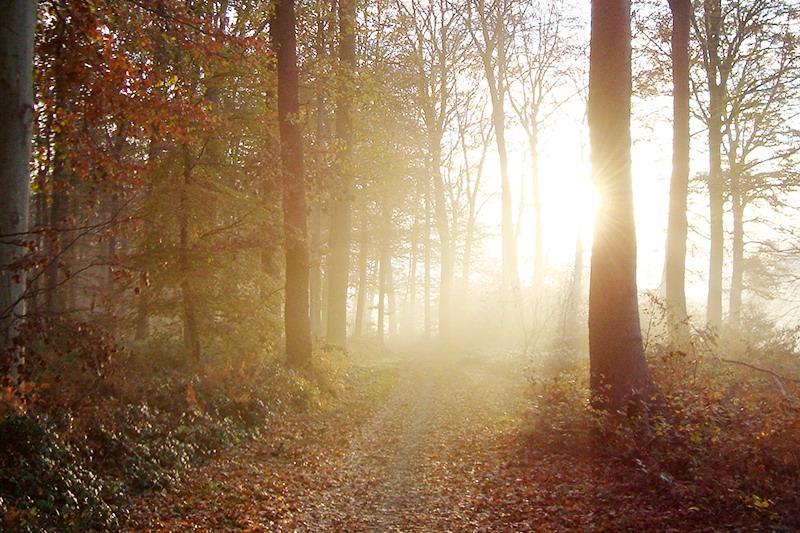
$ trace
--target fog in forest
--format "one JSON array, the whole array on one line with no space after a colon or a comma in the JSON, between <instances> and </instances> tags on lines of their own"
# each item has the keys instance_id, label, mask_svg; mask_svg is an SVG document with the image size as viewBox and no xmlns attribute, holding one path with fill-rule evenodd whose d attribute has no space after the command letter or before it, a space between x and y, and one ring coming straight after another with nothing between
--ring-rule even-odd
<instances>
[{"instance_id":1,"label":"fog in forest","mask_svg":"<svg viewBox=\"0 0 800 533\"><path fill-rule=\"evenodd\" d=\"M800 172L800 2L787 0L4 0L0 2L0 459L0 530L13 532L90 531L386 532L393 531L800 531Z\"/></svg>"}]
</instances>

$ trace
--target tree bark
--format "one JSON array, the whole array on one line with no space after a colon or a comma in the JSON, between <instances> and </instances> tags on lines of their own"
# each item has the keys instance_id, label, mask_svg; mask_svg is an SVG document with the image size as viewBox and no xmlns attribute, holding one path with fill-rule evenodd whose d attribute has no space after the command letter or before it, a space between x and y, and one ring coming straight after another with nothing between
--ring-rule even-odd
<instances>
[{"instance_id":1,"label":"tree bark","mask_svg":"<svg viewBox=\"0 0 800 533\"><path fill-rule=\"evenodd\" d=\"M24 271L14 271L10 267L25 250L18 242L26 238L24 234L28 231L30 163L32 126L34 114L33 89L33 49L37 4L36 0L4 0L0 5L0 109L0 207L0 265L2 272L0 283L0 346L2 357L0 364L16 382L18 366L23 355L13 344L12 340L17 336L19 321L26 313L26 305L23 297L26 289L26 276Z\"/></svg>"},{"instance_id":2,"label":"tree bark","mask_svg":"<svg viewBox=\"0 0 800 533\"><path fill-rule=\"evenodd\" d=\"M583 272L584 268L583 259L583 245L580 233L578 233L576 239L573 271L565 309L564 326L562 334L562 339L566 347L575 350L580 346L580 335L582 330L579 319L580 305L583 300Z\"/></svg>"},{"instance_id":3,"label":"tree bark","mask_svg":"<svg viewBox=\"0 0 800 533\"><path fill-rule=\"evenodd\" d=\"M391 267L391 259L388 244L384 243L381 248L380 256L379 269L378 302L377 340L380 346L385 346L385 323L387 283L388 271Z\"/></svg>"},{"instance_id":4,"label":"tree bark","mask_svg":"<svg viewBox=\"0 0 800 533\"><path fill-rule=\"evenodd\" d=\"M443 178L441 170L441 136L430 139L431 163L431 173L433 177L434 191L434 208L437 231L440 243L440 289L438 315L439 342L444 345L449 344L451 340L452 291L454 272L454 260L451 245L450 227L447 212Z\"/></svg>"},{"instance_id":5,"label":"tree bark","mask_svg":"<svg viewBox=\"0 0 800 533\"><path fill-rule=\"evenodd\" d=\"M362 220L360 232L360 246L358 258L358 285L355 320L353 335L358 336L362 334L365 311L367 303L367 272L368 262L367 249L368 235L367 222L368 218L365 215Z\"/></svg>"},{"instance_id":6,"label":"tree bark","mask_svg":"<svg viewBox=\"0 0 800 533\"><path fill-rule=\"evenodd\" d=\"M720 0L704 0L704 15L708 36L708 59L705 65L709 90L709 111L708 126L709 148L709 170L708 181L710 212L710 254L707 305L707 325L716 328L721 327L722 315L722 286L724 251L724 230L723 226L724 188L722 172L721 149L723 140L722 131L725 91L725 79L718 53L722 22Z\"/></svg>"},{"instance_id":7,"label":"tree bark","mask_svg":"<svg viewBox=\"0 0 800 533\"><path fill-rule=\"evenodd\" d=\"M327 337L328 342L342 347L346 347L347 301L348 279L350 264L352 172L351 166L353 137L351 115L352 102L353 98L351 85L355 69L355 0L339 0L338 5L339 31L339 63L343 84L339 88L335 114L336 141L336 154L340 189L334 198L331 216L330 251L328 267L328 290Z\"/></svg>"},{"instance_id":8,"label":"tree bark","mask_svg":"<svg viewBox=\"0 0 800 533\"><path fill-rule=\"evenodd\" d=\"M673 19L671 45L673 85L673 150L665 265L665 296L672 328L672 342L677 345L683 344L688 338L688 331L685 286L686 243L688 230L687 213L687 204L689 177L690 143L689 116L690 93L689 78L689 45L691 18L691 0L669 0Z\"/></svg>"},{"instance_id":9,"label":"tree bark","mask_svg":"<svg viewBox=\"0 0 800 533\"><path fill-rule=\"evenodd\" d=\"M185 355L198 362L201 356L201 351L197 321L197 315L191 281L191 264L189 254L189 244L190 234L189 221L190 217L188 195L190 186L192 182L192 162L188 145L184 144L183 149L183 172L178 209L179 235L179 264L181 280L180 284L183 319L183 341Z\"/></svg>"},{"instance_id":10,"label":"tree bark","mask_svg":"<svg viewBox=\"0 0 800 533\"><path fill-rule=\"evenodd\" d=\"M310 364L312 347L310 328L309 301L309 257L307 245L307 226L305 173L298 89L299 89L297 54L295 0L277 0L273 28L273 45L276 50L278 86L278 115L284 183L283 196L284 230L286 264L285 301L284 321L287 363L291 366L305 366Z\"/></svg>"},{"instance_id":11,"label":"tree bark","mask_svg":"<svg viewBox=\"0 0 800 533\"><path fill-rule=\"evenodd\" d=\"M431 292L432 281L431 278L431 252L430 248L431 244L430 233L430 186L427 179L424 186L424 201L425 213L424 218L425 222L424 229L424 328L425 339L430 339L432 331Z\"/></svg>"},{"instance_id":12,"label":"tree bark","mask_svg":"<svg viewBox=\"0 0 800 533\"><path fill-rule=\"evenodd\" d=\"M539 125L538 118L534 116L532 122L529 138L531 157L532 185L532 197L534 213L535 234L534 235L534 275L533 280L534 294L537 298L541 296L539 293L543 285L544 270L543 232L542 207L540 185L539 153L538 149Z\"/></svg>"},{"instance_id":13,"label":"tree bark","mask_svg":"<svg viewBox=\"0 0 800 533\"><path fill-rule=\"evenodd\" d=\"M742 296L744 285L743 281L744 265L744 217L745 203L741 189L741 177L736 169L732 169L731 190L733 222L732 268L729 304L728 325L736 330L741 326Z\"/></svg>"},{"instance_id":14,"label":"tree bark","mask_svg":"<svg viewBox=\"0 0 800 533\"><path fill-rule=\"evenodd\" d=\"M599 193L600 203L596 217L592 255L589 306L590 382L594 405L615 412L621 410L637 395L647 400L653 388L643 349L639 318L636 278L636 245L632 190L630 120L631 92L631 65L630 0L592 0L589 98L588 113L591 147L592 177Z\"/></svg>"},{"instance_id":15,"label":"tree bark","mask_svg":"<svg viewBox=\"0 0 800 533\"><path fill-rule=\"evenodd\" d=\"M479 52L489 90L492 111L491 115L495 133L495 138L500 166L501 182L501 224L502 258L501 298L505 306L510 301L512 290L517 288L519 283L517 251L512 212L512 202L510 180L508 173L508 159L505 135L506 62L506 11L510 4L505 0L486 5L484 0L478 0L475 14L478 18L483 46ZM473 39L476 45L480 47L480 42L473 32ZM496 20L490 20L490 11L495 11Z\"/></svg>"}]
</instances>

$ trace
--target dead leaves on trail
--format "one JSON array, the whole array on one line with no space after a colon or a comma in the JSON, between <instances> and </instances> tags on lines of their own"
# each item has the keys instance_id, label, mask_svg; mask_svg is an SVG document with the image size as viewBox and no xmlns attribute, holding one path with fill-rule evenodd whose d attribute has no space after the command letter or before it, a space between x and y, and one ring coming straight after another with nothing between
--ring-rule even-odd
<instances>
[{"instance_id":1,"label":"dead leaves on trail","mask_svg":"<svg viewBox=\"0 0 800 533\"><path fill-rule=\"evenodd\" d=\"M390 533L395 532L668 532L767 531L758 518L736 509L721 515L722 503L692 500L692 491L678 482L660 482L645 471L603 456L577 452L566 447L563 454L544 449L519 430L525 407L522 390L524 379L515 374L504 375L454 363L409 362L389 387L371 387L368 382L340 398L335 406L285 420L264 439L240 445L211 465L193 472L181 489L139 501L132 515L128 531L172 532L177 531Z\"/></svg>"}]
</instances>

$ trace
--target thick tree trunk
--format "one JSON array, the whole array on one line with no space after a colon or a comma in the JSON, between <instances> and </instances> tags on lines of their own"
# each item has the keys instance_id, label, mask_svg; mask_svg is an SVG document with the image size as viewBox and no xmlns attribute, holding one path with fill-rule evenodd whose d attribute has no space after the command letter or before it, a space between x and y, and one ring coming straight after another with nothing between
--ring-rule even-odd
<instances>
[{"instance_id":1,"label":"thick tree trunk","mask_svg":"<svg viewBox=\"0 0 800 533\"><path fill-rule=\"evenodd\" d=\"M690 144L689 115L690 94L689 81L689 42L691 18L691 0L670 0L673 22L672 47L673 93L673 147L672 168L665 262L665 294L669 317L673 329L672 342L681 346L688 338L688 332L685 284L686 243L688 230L687 215L687 203L689 176Z\"/></svg>"},{"instance_id":2,"label":"thick tree trunk","mask_svg":"<svg viewBox=\"0 0 800 533\"><path fill-rule=\"evenodd\" d=\"M636 279L636 244L632 193L630 119L631 93L630 0L592 0L590 71L588 117L590 130L592 175L600 197L600 205L596 217L592 255L589 308L590 382L595 405L615 412L623 409L634 396L648 400L653 388L644 354L640 327Z\"/></svg>"},{"instance_id":3,"label":"thick tree trunk","mask_svg":"<svg viewBox=\"0 0 800 533\"><path fill-rule=\"evenodd\" d=\"M340 189L333 202L331 217L330 253L328 267L328 290L327 339L331 343L342 347L346 346L347 302L348 279L350 260L352 171L351 166L353 138L351 116L352 101L353 97L351 83L355 68L355 0L339 0L338 5L339 31L339 60L342 79L345 83L339 87L339 93L335 115L336 123L336 153L340 184Z\"/></svg>"},{"instance_id":4,"label":"thick tree trunk","mask_svg":"<svg viewBox=\"0 0 800 533\"><path fill-rule=\"evenodd\" d=\"M2 273L0 285L0 370L6 370L16 382L18 366L23 355L11 340L17 336L19 321L26 313L24 297L26 286L26 276L24 271L14 271L8 267L26 250L18 243L26 238L24 234L28 231L31 137L34 112L33 91L33 49L37 4L36 0L4 0L0 5L0 102L0 203L0 266Z\"/></svg>"},{"instance_id":5,"label":"thick tree trunk","mask_svg":"<svg viewBox=\"0 0 800 533\"><path fill-rule=\"evenodd\" d=\"M277 57L278 97L278 114L284 182L283 199L285 251L286 261L285 310L284 320L287 362L291 366L305 366L310 363L312 350L309 307L309 257L307 245L306 192L304 160L298 91L299 86L297 62L295 0L277 0L273 28L273 42Z\"/></svg>"},{"instance_id":6,"label":"thick tree trunk","mask_svg":"<svg viewBox=\"0 0 800 533\"><path fill-rule=\"evenodd\" d=\"M723 222L724 200L724 187L722 171L721 152L723 139L722 130L725 90L725 82L722 78L721 65L718 52L722 20L720 0L705 0L705 15L708 34L708 51L707 76L710 103L708 123L709 149L709 172L708 181L710 212L710 255L707 306L707 325L718 328L722 325L722 287L724 252L724 231Z\"/></svg>"}]
</instances>

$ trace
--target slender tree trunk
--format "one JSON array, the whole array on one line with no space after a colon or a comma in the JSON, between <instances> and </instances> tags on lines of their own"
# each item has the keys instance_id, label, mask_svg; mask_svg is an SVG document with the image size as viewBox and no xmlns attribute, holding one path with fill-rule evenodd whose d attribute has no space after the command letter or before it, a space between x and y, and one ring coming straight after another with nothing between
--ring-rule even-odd
<instances>
[{"instance_id":1,"label":"slender tree trunk","mask_svg":"<svg viewBox=\"0 0 800 533\"><path fill-rule=\"evenodd\" d=\"M744 260L744 214L745 204L741 192L740 176L737 172L733 172L731 183L733 223L732 264L732 274L730 291L728 323L733 328L739 328L741 324Z\"/></svg>"},{"instance_id":2,"label":"slender tree trunk","mask_svg":"<svg viewBox=\"0 0 800 533\"><path fill-rule=\"evenodd\" d=\"M14 382L18 377L18 366L24 356L12 341L17 336L19 321L26 313L26 306L23 298L26 288L26 272L8 268L25 252L19 241L27 238L25 234L28 230L31 139L34 112L33 89L33 49L37 4L36 0L4 0L0 5L0 101L0 202L0 265L2 275L0 283L0 372L6 369Z\"/></svg>"},{"instance_id":3,"label":"slender tree trunk","mask_svg":"<svg viewBox=\"0 0 800 533\"><path fill-rule=\"evenodd\" d=\"M401 324L404 335L409 338L412 338L416 332L416 322L415 318L416 312L417 271L419 240L418 216L415 212L412 226L411 245L411 257L409 263L408 279L404 315Z\"/></svg>"},{"instance_id":4,"label":"slender tree trunk","mask_svg":"<svg viewBox=\"0 0 800 533\"><path fill-rule=\"evenodd\" d=\"M339 35L340 43L339 60L344 86L339 88L339 93L335 115L336 121L336 151L341 190L334 198L331 217L331 237L328 269L328 289L327 339L331 343L342 347L346 346L346 317L351 231L351 199L352 189L351 166L353 137L351 120L352 90L351 84L355 68L355 0L338 0Z\"/></svg>"},{"instance_id":5,"label":"slender tree trunk","mask_svg":"<svg viewBox=\"0 0 800 533\"><path fill-rule=\"evenodd\" d=\"M580 344L580 335L581 329L579 317L580 311L580 306L583 301L583 272L584 268L583 259L583 254L584 250L580 231L576 237L574 263L573 270L565 312L564 327L562 338L564 343L568 348L577 349Z\"/></svg>"},{"instance_id":6,"label":"slender tree trunk","mask_svg":"<svg viewBox=\"0 0 800 533\"><path fill-rule=\"evenodd\" d=\"M385 346L385 311L386 309L385 302L387 290L387 272L390 267L390 255L388 246L385 242L381 248L380 256L379 271L378 302L377 342L381 346Z\"/></svg>"},{"instance_id":7,"label":"slender tree trunk","mask_svg":"<svg viewBox=\"0 0 800 533\"><path fill-rule=\"evenodd\" d=\"M356 307L356 312L354 328L354 335L359 337L362 333L365 313L365 308L367 304L367 275L368 259L367 250L368 236L367 215L362 220L360 232L360 246L358 260L358 287Z\"/></svg>"},{"instance_id":8,"label":"slender tree trunk","mask_svg":"<svg viewBox=\"0 0 800 533\"><path fill-rule=\"evenodd\" d=\"M518 285L517 253L512 214L512 203L510 181L508 170L508 160L505 136L505 114L503 100L503 93L495 90L492 99L493 110L492 115L495 131L495 136L500 165L501 183L501 222L502 254L502 277L501 290L504 301L508 301L513 291Z\"/></svg>"},{"instance_id":9,"label":"slender tree trunk","mask_svg":"<svg viewBox=\"0 0 800 533\"><path fill-rule=\"evenodd\" d=\"M534 273L533 284L536 297L543 286L544 272L543 231L542 203L541 201L540 182L539 155L538 148L539 125L534 117L529 141L531 156L532 186L532 195L534 214L535 233L534 238Z\"/></svg>"},{"instance_id":10,"label":"slender tree trunk","mask_svg":"<svg viewBox=\"0 0 800 533\"><path fill-rule=\"evenodd\" d=\"M477 215L477 199L488 145L484 144L477 171L474 187L470 194L468 205L468 211L465 234L463 263L462 264L462 277L463 281L462 294L462 298L468 298L469 290L469 280L471 272L471 261ZM467 156L466 146L462 143L465 159Z\"/></svg>"},{"instance_id":11,"label":"slender tree trunk","mask_svg":"<svg viewBox=\"0 0 800 533\"><path fill-rule=\"evenodd\" d=\"M710 211L710 233L711 237L710 248L709 281L707 304L707 324L712 327L720 328L722 319L722 286L724 251L724 230L723 226L724 190L721 159L722 135L722 114L724 110L724 102L725 88L718 52L722 21L720 0L704 0L706 23L708 34L708 54L707 73L710 103L708 123L709 149L709 173L708 180Z\"/></svg>"},{"instance_id":12,"label":"slender tree trunk","mask_svg":"<svg viewBox=\"0 0 800 533\"><path fill-rule=\"evenodd\" d=\"M672 48L673 92L673 153L665 264L665 295L670 319L673 329L672 343L682 345L688 338L687 312L685 290L685 280L686 244L688 229L687 214L687 202L689 178L690 144L689 115L690 94L689 79L689 46L691 15L691 0L669 0L673 19Z\"/></svg>"},{"instance_id":13,"label":"slender tree trunk","mask_svg":"<svg viewBox=\"0 0 800 533\"><path fill-rule=\"evenodd\" d=\"M49 261L44 274L45 280L45 308L48 313L57 314L64 309L63 294L59 286L61 266L64 262L61 247L65 234L63 231L57 231L49 241L47 254ZM57 147L54 165L53 188L50 205L48 227L57 230L62 229L68 213L68 202L63 163Z\"/></svg>"},{"instance_id":14,"label":"slender tree trunk","mask_svg":"<svg viewBox=\"0 0 800 533\"><path fill-rule=\"evenodd\" d=\"M286 266L285 301L285 330L287 363L291 366L305 366L311 362L311 343L309 301L309 258L307 244L306 193L304 161L298 92L299 88L295 22L295 0L277 0L273 28L273 42L277 57L278 95L278 117L281 142L281 158L284 174L284 190L283 201Z\"/></svg>"},{"instance_id":15,"label":"slender tree trunk","mask_svg":"<svg viewBox=\"0 0 800 533\"><path fill-rule=\"evenodd\" d=\"M178 210L179 228L179 264L181 275L181 294L183 317L183 338L184 350L187 356L196 361L200 359L201 352L194 296L192 290L190 277L191 273L191 264L189 254L189 206L188 195L192 180L192 163L188 145L183 145L183 179L181 184Z\"/></svg>"},{"instance_id":16,"label":"slender tree trunk","mask_svg":"<svg viewBox=\"0 0 800 533\"><path fill-rule=\"evenodd\" d=\"M134 339L137 341L143 341L149 337L150 333L149 306L149 302L150 298L149 293L149 289L145 289L143 293L136 299L136 313Z\"/></svg>"},{"instance_id":17,"label":"slender tree trunk","mask_svg":"<svg viewBox=\"0 0 800 533\"><path fill-rule=\"evenodd\" d=\"M513 224L511 188L508 167L508 160L506 140L505 108L506 82L506 58L504 21L498 20L495 24L496 31L494 47L496 51L496 57L492 54L491 49L485 50L482 59L486 78L489 88L492 111L492 120L495 131L495 140L499 158L501 179L501 218L502 262L501 296L504 302L508 302L519 283L516 243ZM492 40L485 21L482 22L484 42L488 43ZM504 13L498 13L497 17L503 17Z\"/></svg>"},{"instance_id":18,"label":"slender tree trunk","mask_svg":"<svg viewBox=\"0 0 800 533\"><path fill-rule=\"evenodd\" d=\"M310 274L309 285L310 297L309 301L310 317L310 324L312 335L319 338L322 334L322 311L323 307L322 294L322 273L320 264L321 260L322 231L321 200L318 198L312 201L310 221Z\"/></svg>"},{"instance_id":19,"label":"slender tree trunk","mask_svg":"<svg viewBox=\"0 0 800 533\"><path fill-rule=\"evenodd\" d=\"M431 139L431 166L434 188L434 207L436 224L440 242L440 292L438 313L439 317L439 342L446 345L451 341L452 290L454 269L454 260L451 248L451 240L444 188L443 178L441 170L441 150L439 144L441 138Z\"/></svg>"},{"instance_id":20,"label":"slender tree trunk","mask_svg":"<svg viewBox=\"0 0 800 533\"><path fill-rule=\"evenodd\" d=\"M397 341L398 327L396 297L394 275L392 263L392 255L390 249L389 253L387 273L387 291L388 309L389 337L390 341Z\"/></svg>"},{"instance_id":21,"label":"slender tree trunk","mask_svg":"<svg viewBox=\"0 0 800 533\"><path fill-rule=\"evenodd\" d=\"M590 383L596 405L615 412L622 409L633 396L642 393L641 399L648 400L653 388L644 354L640 327L636 278L636 247L631 170L630 108L631 104L631 63L630 0L592 0L590 71L588 115L590 130L592 173L600 198L600 205L596 216L592 255L589 307Z\"/></svg>"},{"instance_id":22,"label":"slender tree trunk","mask_svg":"<svg viewBox=\"0 0 800 533\"><path fill-rule=\"evenodd\" d=\"M323 284L321 263L323 258L322 247L322 220L323 200L319 193L312 201L310 226L310 319L311 331L314 338L320 338L323 334L323 307L328 303L323 301ZM327 113L325 97L322 88L318 86L316 94L316 147L314 155L314 164L317 174L321 172L324 166L322 154L327 150L328 144L326 123ZM326 25L323 14L317 20L317 29L315 49L317 61L325 61L327 57L327 38Z\"/></svg>"},{"instance_id":23,"label":"slender tree trunk","mask_svg":"<svg viewBox=\"0 0 800 533\"><path fill-rule=\"evenodd\" d=\"M426 180L424 194L425 215L424 242L424 322L424 331L426 339L430 339L432 332L431 292L431 261L430 238L430 187Z\"/></svg>"}]
</instances>

